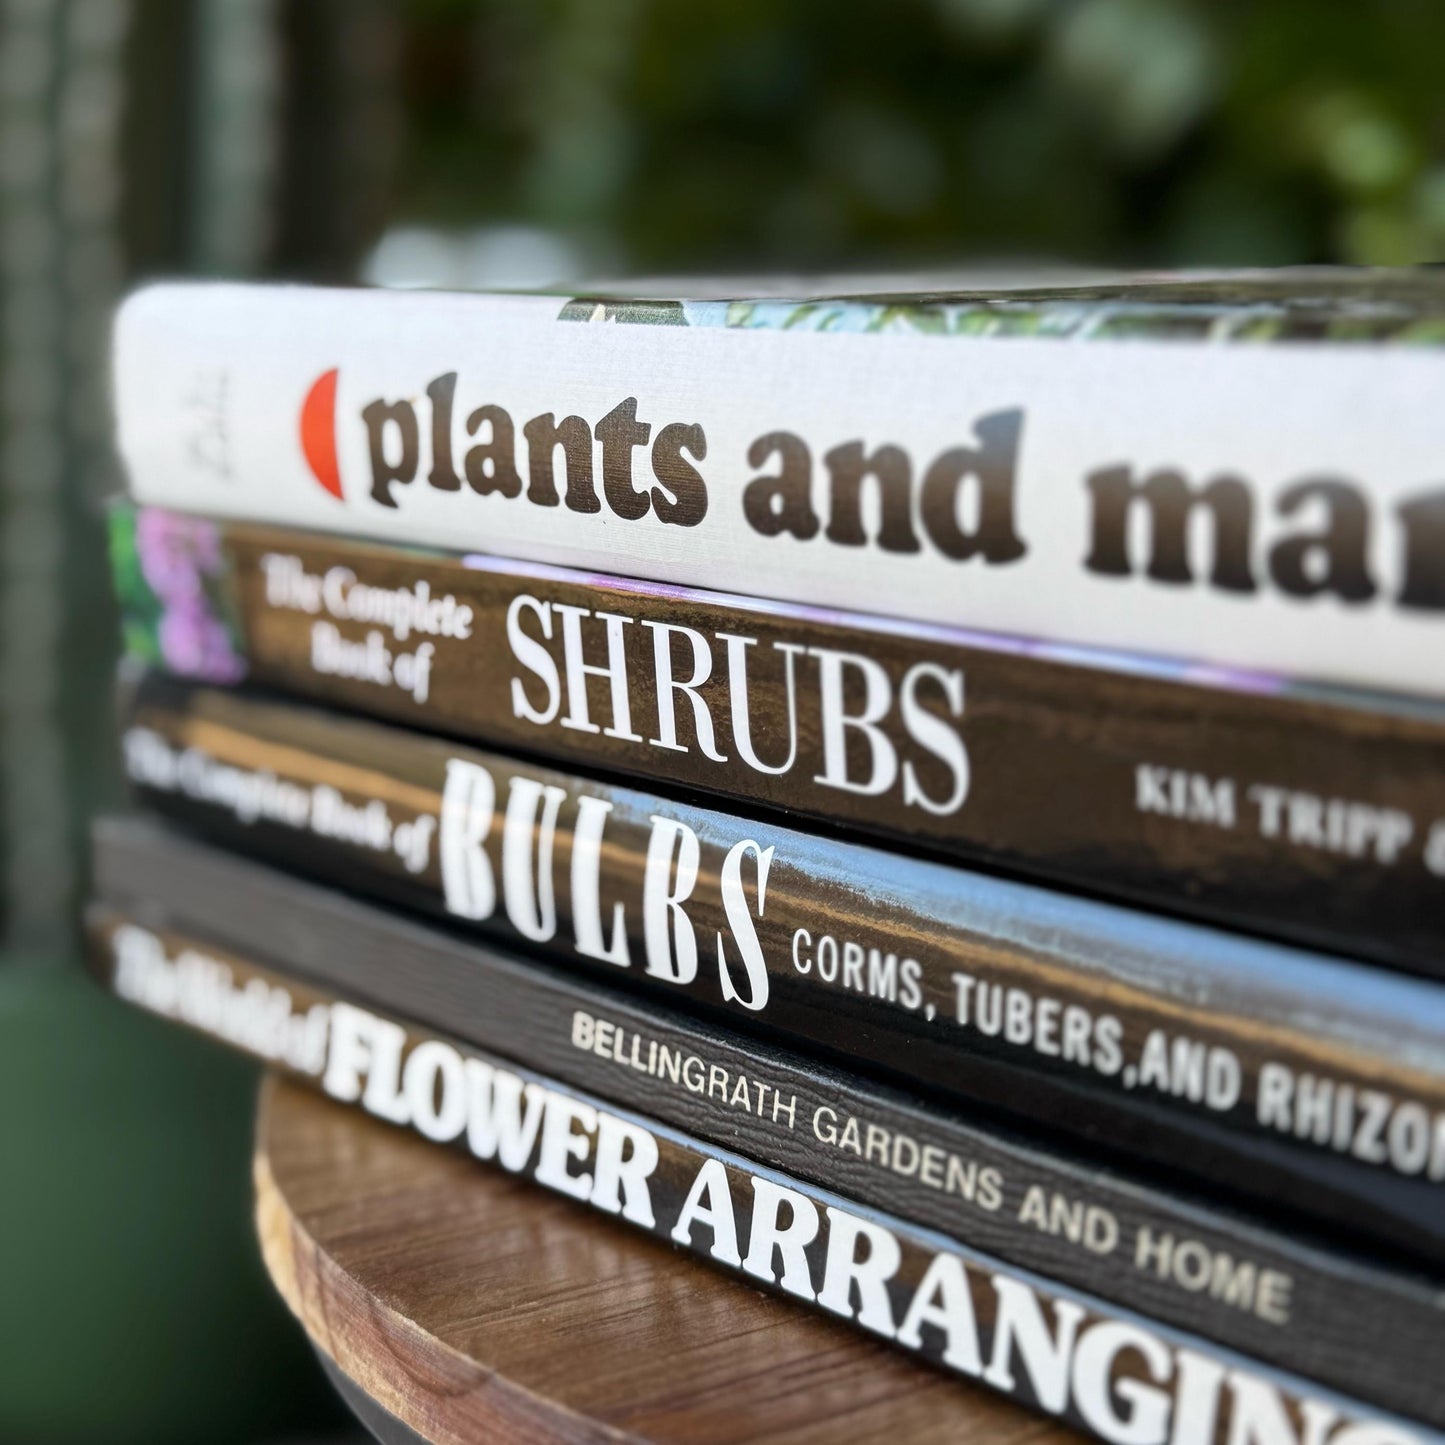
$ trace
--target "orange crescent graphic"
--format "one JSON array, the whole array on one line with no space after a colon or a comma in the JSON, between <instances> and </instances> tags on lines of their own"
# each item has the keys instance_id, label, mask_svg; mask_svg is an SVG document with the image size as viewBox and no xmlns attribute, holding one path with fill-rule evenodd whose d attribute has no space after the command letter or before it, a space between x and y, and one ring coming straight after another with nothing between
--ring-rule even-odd
<instances>
[{"instance_id":1,"label":"orange crescent graphic","mask_svg":"<svg viewBox=\"0 0 1445 1445\"><path fill-rule=\"evenodd\" d=\"M339 500L343 499L335 442L335 399L339 368L333 368L320 376L312 385L303 403L300 416L300 437L302 449L309 467L322 487Z\"/></svg>"}]
</instances>

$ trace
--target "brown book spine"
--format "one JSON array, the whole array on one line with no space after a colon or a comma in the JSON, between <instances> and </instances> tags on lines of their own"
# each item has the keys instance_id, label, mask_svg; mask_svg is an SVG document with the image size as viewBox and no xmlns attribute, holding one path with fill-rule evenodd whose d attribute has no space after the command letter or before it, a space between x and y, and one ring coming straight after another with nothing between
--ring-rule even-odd
<instances>
[{"instance_id":1,"label":"brown book spine","mask_svg":"<svg viewBox=\"0 0 1445 1445\"><path fill-rule=\"evenodd\" d=\"M1066 650L539 566L389 548L264 527L119 508L114 516L115 563L131 649L182 674L224 681L252 680L419 728L622 774L863 831L916 851L980 862L1442 977L1445 961L1445 709L1309 693L1283 682Z\"/></svg>"}]
</instances>

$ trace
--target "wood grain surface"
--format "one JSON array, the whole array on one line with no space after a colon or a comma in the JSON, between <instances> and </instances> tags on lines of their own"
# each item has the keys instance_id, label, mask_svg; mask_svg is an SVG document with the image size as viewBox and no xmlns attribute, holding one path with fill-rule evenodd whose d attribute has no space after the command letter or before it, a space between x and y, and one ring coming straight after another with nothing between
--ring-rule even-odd
<instances>
[{"instance_id":1,"label":"wood grain surface","mask_svg":"<svg viewBox=\"0 0 1445 1445\"><path fill-rule=\"evenodd\" d=\"M649 1439L696 1442L988 1441L990 1445L1063 1445L1081 1438L981 1390L933 1372L837 1324L741 1285L657 1243L278 1079L262 1087L254 1165L257 1228L270 1277L319 1350L381 1407L431 1442Z\"/></svg>"}]
</instances>

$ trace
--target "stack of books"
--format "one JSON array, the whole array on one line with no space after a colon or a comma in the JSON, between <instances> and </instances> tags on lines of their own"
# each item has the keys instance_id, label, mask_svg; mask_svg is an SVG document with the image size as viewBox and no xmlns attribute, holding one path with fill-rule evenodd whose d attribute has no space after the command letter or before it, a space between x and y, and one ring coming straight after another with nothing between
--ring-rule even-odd
<instances>
[{"instance_id":1,"label":"stack of books","mask_svg":"<svg viewBox=\"0 0 1445 1445\"><path fill-rule=\"evenodd\" d=\"M140 815L96 825L92 967L119 997L244 1050L364 1111L542 1184L1118 1445L1389 1445L1435 1438L1445 1415L1445 280L1306 272L908 294L730 295L446 295L224 285L155 285L125 302L114 333L118 432L131 490L111 520L126 643L120 741Z\"/></svg>"}]
</instances>

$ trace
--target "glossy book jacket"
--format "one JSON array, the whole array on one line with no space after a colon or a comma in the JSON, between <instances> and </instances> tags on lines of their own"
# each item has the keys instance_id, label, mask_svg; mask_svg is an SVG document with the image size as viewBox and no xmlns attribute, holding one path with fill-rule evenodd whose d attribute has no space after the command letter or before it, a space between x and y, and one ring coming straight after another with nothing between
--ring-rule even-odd
<instances>
[{"instance_id":1,"label":"glossy book jacket","mask_svg":"<svg viewBox=\"0 0 1445 1445\"><path fill-rule=\"evenodd\" d=\"M971 860L1431 973L1445 956L1445 714L1438 705L1313 690L1277 679L970 634L510 562L427 553L123 506L113 512L112 555L129 651L179 674L228 684L242 678L414 726L647 780L865 831L908 848Z\"/></svg>"},{"instance_id":2,"label":"glossy book jacket","mask_svg":"<svg viewBox=\"0 0 1445 1445\"><path fill-rule=\"evenodd\" d=\"M1429 275L1336 281L1309 272L1275 277L908 295L759 297L406 293L217 283L149 285L126 299L116 318L113 361L119 446L136 500L199 512L457 548L823 606L853 606L895 617L1438 696L1445 690L1439 643L1445 612L1445 416L1437 404L1445 368L1445 286Z\"/></svg>"}]
</instances>

